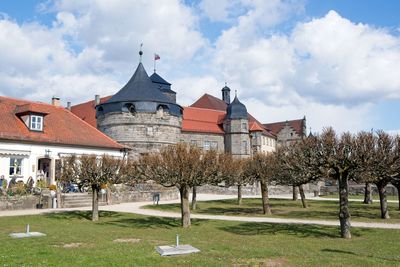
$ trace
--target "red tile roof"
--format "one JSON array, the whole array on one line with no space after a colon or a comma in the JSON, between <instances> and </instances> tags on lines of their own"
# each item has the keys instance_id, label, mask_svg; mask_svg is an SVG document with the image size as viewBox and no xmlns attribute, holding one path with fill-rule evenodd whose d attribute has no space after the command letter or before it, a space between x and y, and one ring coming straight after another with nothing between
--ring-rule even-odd
<instances>
[{"instance_id":1,"label":"red tile roof","mask_svg":"<svg viewBox=\"0 0 400 267\"><path fill-rule=\"evenodd\" d=\"M193 103L190 107L204 108L209 109L224 111L225 113L227 106L227 104L222 100L213 96L208 94L204 94L203 96L198 99L195 103Z\"/></svg>"},{"instance_id":2,"label":"red tile roof","mask_svg":"<svg viewBox=\"0 0 400 267\"><path fill-rule=\"evenodd\" d=\"M0 96L0 140L7 140L33 142L61 145L66 145L90 147L114 149L123 149L124 147L79 118L65 108L42 103L4 97ZM47 114L44 118L44 126L42 132L30 131L20 117L21 111L25 114L29 112Z\"/></svg>"},{"instance_id":3,"label":"red tile roof","mask_svg":"<svg viewBox=\"0 0 400 267\"><path fill-rule=\"evenodd\" d=\"M226 112L217 110L206 109L193 107L185 107L183 111L182 131L191 132L198 132L211 133L224 134L222 126L223 121Z\"/></svg>"},{"instance_id":4,"label":"red tile roof","mask_svg":"<svg viewBox=\"0 0 400 267\"><path fill-rule=\"evenodd\" d=\"M286 124L287 124L295 130L298 135L303 136L304 134L303 130L304 128L304 123L305 119L297 119L299 120L294 120L278 122L273 123L263 124L264 127L269 130L276 135L283 129Z\"/></svg>"},{"instance_id":5,"label":"red tile roof","mask_svg":"<svg viewBox=\"0 0 400 267\"><path fill-rule=\"evenodd\" d=\"M198 99L195 103L193 103L190 107L204 108L206 109L219 110L224 112L224 115L226 112L227 104L222 100L218 98L208 94L204 94L203 96ZM266 135L275 138L277 137L272 133L266 129L264 127L261 123L250 114L248 113L249 126L249 130L252 131L261 131Z\"/></svg>"},{"instance_id":6,"label":"red tile roof","mask_svg":"<svg viewBox=\"0 0 400 267\"><path fill-rule=\"evenodd\" d=\"M91 125L96 128L97 127L95 105L95 101L91 100L71 107L71 111L77 116ZM100 99L100 103L104 103L105 102L113 96L111 95L101 98Z\"/></svg>"}]
</instances>

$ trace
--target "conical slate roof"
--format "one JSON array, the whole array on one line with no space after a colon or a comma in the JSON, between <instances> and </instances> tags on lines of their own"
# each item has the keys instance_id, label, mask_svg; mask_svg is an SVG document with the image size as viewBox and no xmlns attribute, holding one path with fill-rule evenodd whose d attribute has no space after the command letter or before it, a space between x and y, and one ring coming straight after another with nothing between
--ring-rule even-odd
<instances>
[{"instance_id":1,"label":"conical slate roof","mask_svg":"<svg viewBox=\"0 0 400 267\"><path fill-rule=\"evenodd\" d=\"M150 76L151 81L155 83L158 83L167 85L171 85L172 84L168 82L155 72Z\"/></svg>"},{"instance_id":2,"label":"conical slate roof","mask_svg":"<svg viewBox=\"0 0 400 267\"><path fill-rule=\"evenodd\" d=\"M142 63L139 64L135 72L127 84L110 99L106 103L124 102L131 101L145 101L158 102L171 103L171 100L163 94L151 80L143 67Z\"/></svg>"},{"instance_id":3,"label":"conical slate roof","mask_svg":"<svg viewBox=\"0 0 400 267\"><path fill-rule=\"evenodd\" d=\"M158 74L154 72L150 77L150 80L156 85L157 89L158 89L164 92L167 92L176 94L176 92L171 89L171 83L168 82L159 75Z\"/></svg>"},{"instance_id":4,"label":"conical slate roof","mask_svg":"<svg viewBox=\"0 0 400 267\"><path fill-rule=\"evenodd\" d=\"M226 115L228 119L247 119L247 109L245 105L238 100L237 96L235 96L234 100L228 105L227 110L227 115Z\"/></svg>"}]
</instances>

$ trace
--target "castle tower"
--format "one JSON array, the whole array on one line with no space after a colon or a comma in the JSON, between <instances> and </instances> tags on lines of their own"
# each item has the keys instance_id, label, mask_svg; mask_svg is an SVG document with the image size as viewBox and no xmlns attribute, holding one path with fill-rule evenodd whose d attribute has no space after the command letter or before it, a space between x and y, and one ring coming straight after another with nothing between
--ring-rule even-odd
<instances>
[{"instance_id":1,"label":"castle tower","mask_svg":"<svg viewBox=\"0 0 400 267\"><path fill-rule=\"evenodd\" d=\"M120 143L132 148L130 152L130 156L135 158L142 154L148 153L154 151L159 151L162 147L179 142L182 125L182 107L176 104L175 101L166 96L148 76L141 62L140 62L134 74L125 86L107 101L96 106L97 127L108 136Z\"/></svg>"},{"instance_id":2,"label":"castle tower","mask_svg":"<svg viewBox=\"0 0 400 267\"><path fill-rule=\"evenodd\" d=\"M226 117L224 121L225 139L225 151L237 157L243 158L250 156L251 152L248 118L247 110L244 104L243 105L235 95L234 100L227 107L227 112Z\"/></svg>"},{"instance_id":3,"label":"castle tower","mask_svg":"<svg viewBox=\"0 0 400 267\"><path fill-rule=\"evenodd\" d=\"M224 87L223 87L221 91L222 91L222 99L225 103L229 105L230 103L230 89L226 84L226 82Z\"/></svg>"}]
</instances>

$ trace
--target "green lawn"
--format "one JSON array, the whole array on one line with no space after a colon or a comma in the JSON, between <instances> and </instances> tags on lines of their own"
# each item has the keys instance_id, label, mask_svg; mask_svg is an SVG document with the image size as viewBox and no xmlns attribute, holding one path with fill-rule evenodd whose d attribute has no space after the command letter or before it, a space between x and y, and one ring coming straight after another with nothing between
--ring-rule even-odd
<instances>
[{"instance_id":1,"label":"green lawn","mask_svg":"<svg viewBox=\"0 0 400 267\"><path fill-rule=\"evenodd\" d=\"M400 242L400 230L352 229L353 239L347 240L339 238L339 228L309 225L294 225L197 220L193 220L190 229L182 229L179 225L179 220L166 218L150 217L122 213L100 212L100 222L93 223L89 220L90 214L86 211L34 216L8 217L0 218L0 266L275 266L279 263L288 266L400 266L399 246ZM170 257L161 257L153 250L156 245L173 244L176 232L181 235L181 244L188 243L203 251L198 254ZM9 232L22 231L28 222L32 230L47 233L46 237L23 239L13 239L8 236ZM139 242L117 243L115 239L135 239Z\"/></svg>"},{"instance_id":2,"label":"green lawn","mask_svg":"<svg viewBox=\"0 0 400 267\"><path fill-rule=\"evenodd\" d=\"M270 199L272 212L271 217L286 218L316 219L333 220L338 220L338 212L339 206L338 201L308 200L309 208L305 209L303 208L300 200L294 201L287 199ZM213 201L198 202L197 209L192 213L204 214L227 215L250 216L266 216L262 214L261 198L245 198L242 205L238 207L236 199L219 200ZM384 220L380 219L380 210L379 201L376 201L372 204L363 204L360 202L349 202L350 213L352 217L351 220L357 221L374 222L400 223L400 213L397 203L389 203L389 213L392 219ZM148 208L169 211L181 212L179 204L169 204L167 205L150 205L145 207Z\"/></svg>"}]
</instances>

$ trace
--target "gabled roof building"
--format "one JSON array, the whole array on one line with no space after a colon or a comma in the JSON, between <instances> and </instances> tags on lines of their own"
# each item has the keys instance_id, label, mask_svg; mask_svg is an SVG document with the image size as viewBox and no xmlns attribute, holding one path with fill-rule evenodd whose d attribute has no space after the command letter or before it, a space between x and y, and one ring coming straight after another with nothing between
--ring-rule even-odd
<instances>
[{"instance_id":1,"label":"gabled roof building","mask_svg":"<svg viewBox=\"0 0 400 267\"><path fill-rule=\"evenodd\" d=\"M256 152L269 152L275 150L277 140L283 135L283 128L286 135L287 133L285 126L281 127L274 124L262 124L247 112L247 108L236 95L231 103L230 89L226 84L221 90L222 95L221 99L206 93L189 107L182 107L176 103L176 92L172 90L172 85L155 72L149 77L146 72L143 65L139 63L135 72L126 85L113 95L101 98L97 95L94 100L79 104L71 107L72 112L82 119L98 129L114 140L123 145L130 147L130 156L135 157L154 151L158 151L164 146L181 142L185 142L206 149L212 149L233 154L237 157L247 157ZM297 134L293 138L306 134L302 127L298 133L297 121L287 126Z\"/></svg>"},{"instance_id":2,"label":"gabled roof building","mask_svg":"<svg viewBox=\"0 0 400 267\"><path fill-rule=\"evenodd\" d=\"M0 96L0 176L3 175L7 180L14 178L25 181L31 176L35 179L38 177L44 180L49 184L54 183L56 176L56 171L57 161L65 156L73 154L95 154L100 155L107 154L115 156L122 156L126 148L78 117L70 111L63 107L59 107L59 101L56 97L52 99L53 105L48 104Z\"/></svg>"}]
</instances>

